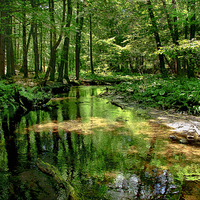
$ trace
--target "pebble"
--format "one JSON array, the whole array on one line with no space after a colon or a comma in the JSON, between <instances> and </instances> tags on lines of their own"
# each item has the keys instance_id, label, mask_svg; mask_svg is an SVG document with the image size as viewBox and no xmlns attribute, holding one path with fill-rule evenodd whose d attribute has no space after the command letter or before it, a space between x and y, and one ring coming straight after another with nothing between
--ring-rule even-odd
<instances>
[{"instance_id":1,"label":"pebble","mask_svg":"<svg viewBox=\"0 0 200 200\"><path fill-rule=\"evenodd\" d=\"M182 144L188 144L188 140L184 138L178 141Z\"/></svg>"}]
</instances>

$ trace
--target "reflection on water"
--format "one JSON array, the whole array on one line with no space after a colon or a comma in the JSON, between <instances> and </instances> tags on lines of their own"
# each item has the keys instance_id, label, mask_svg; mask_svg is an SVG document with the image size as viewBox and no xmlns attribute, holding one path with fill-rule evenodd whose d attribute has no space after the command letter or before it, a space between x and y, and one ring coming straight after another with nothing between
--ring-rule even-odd
<instances>
[{"instance_id":1,"label":"reflection on water","mask_svg":"<svg viewBox=\"0 0 200 200\"><path fill-rule=\"evenodd\" d=\"M178 199L180 195L180 186L174 182L172 174L162 167L166 164L165 158L158 159L155 155L154 149L157 143L156 137L149 137L150 130L148 124L145 120L137 116L137 111L126 110L116 107L105 100L96 96L102 91L103 87L73 87L69 93L51 100L52 110L48 111L39 110L30 112L25 116L20 116L20 111L12 114L12 110L1 115L0 150L0 199L66 199L66 193L56 179L38 169L35 162L38 158L50 166L55 166L58 170L61 177L72 185L79 196L84 199Z\"/></svg>"}]
</instances>

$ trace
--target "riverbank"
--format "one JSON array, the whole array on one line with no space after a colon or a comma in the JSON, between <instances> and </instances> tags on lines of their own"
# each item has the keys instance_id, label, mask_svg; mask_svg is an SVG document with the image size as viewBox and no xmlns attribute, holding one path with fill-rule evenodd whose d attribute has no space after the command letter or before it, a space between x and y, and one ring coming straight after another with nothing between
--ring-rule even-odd
<instances>
[{"instance_id":1,"label":"riverbank","mask_svg":"<svg viewBox=\"0 0 200 200\"><path fill-rule=\"evenodd\" d=\"M112 89L111 90L107 89L106 91L101 94L100 93L100 97L108 99L111 103L112 104L121 108L122 109L126 108L127 109L137 109L137 111L138 115L143 117L147 119L150 123L154 123L165 127L170 129L167 136L169 139L183 144L195 145L200 144L200 117L198 116L192 115L185 112L178 111L174 109L163 110L145 106L146 105L140 104L135 103L137 102L132 101L132 96L122 92L120 93L119 93Z\"/></svg>"},{"instance_id":2,"label":"riverbank","mask_svg":"<svg viewBox=\"0 0 200 200\"><path fill-rule=\"evenodd\" d=\"M200 100L200 84L198 79L193 79L191 80L186 78L178 79L174 77L170 77L166 79L161 78L160 75L124 75L119 73L91 75L87 73L81 74L80 80L74 80L71 76L71 86L86 85L107 85L105 92L100 96L110 99L111 103L122 108L127 107L137 107L139 111L138 115L143 115L155 122L168 127L173 128L172 135L171 137L174 139L174 133L182 133L184 138L188 138L192 141L199 141L200 129L200 117L198 117L200 108L199 104ZM38 85L41 80L33 78L34 74L30 74L29 78L25 79L23 78L23 74L19 73L18 75L2 82L1 87L2 94L0 100L5 107L8 104L15 105L16 101L16 94L15 90L17 88L23 97L29 98L29 101L35 101L42 102L39 106L43 105L42 98L46 97L45 103L49 99L59 93L67 92L70 86L66 83L48 82L46 87L41 87L39 92Z\"/></svg>"}]
</instances>

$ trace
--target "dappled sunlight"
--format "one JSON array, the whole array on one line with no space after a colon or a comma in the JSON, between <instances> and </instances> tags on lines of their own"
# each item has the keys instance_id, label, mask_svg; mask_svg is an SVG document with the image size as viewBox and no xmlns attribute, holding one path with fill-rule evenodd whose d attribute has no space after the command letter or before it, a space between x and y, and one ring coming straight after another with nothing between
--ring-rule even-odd
<instances>
[{"instance_id":1,"label":"dappled sunlight","mask_svg":"<svg viewBox=\"0 0 200 200\"><path fill-rule=\"evenodd\" d=\"M43 124L37 124L30 127L27 129L37 132L51 131L62 130L66 132L71 132L73 131L79 134L83 134L86 135L91 134L93 133L93 129L98 128L102 128L106 131L113 131L124 126L122 122L110 122L105 119L96 117L91 117L93 118L89 118L89 122L82 122L81 119L65 121L63 122L59 122L55 121Z\"/></svg>"}]
</instances>

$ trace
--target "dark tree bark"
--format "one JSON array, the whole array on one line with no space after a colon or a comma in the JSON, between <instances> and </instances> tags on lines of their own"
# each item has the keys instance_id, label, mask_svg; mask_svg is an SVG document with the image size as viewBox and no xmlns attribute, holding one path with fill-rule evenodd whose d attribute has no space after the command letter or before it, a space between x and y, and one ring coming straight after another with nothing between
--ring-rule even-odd
<instances>
[{"instance_id":1,"label":"dark tree bark","mask_svg":"<svg viewBox=\"0 0 200 200\"><path fill-rule=\"evenodd\" d=\"M4 77L5 75L5 37L3 33L4 31L4 24L5 22L4 17L5 13L4 13L3 9L0 12L0 18L1 22L0 27L0 77ZM4 2L1 0L0 1L0 8L3 8L3 4Z\"/></svg>"},{"instance_id":2,"label":"dark tree bark","mask_svg":"<svg viewBox=\"0 0 200 200\"><path fill-rule=\"evenodd\" d=\"M75 58L76 74L76 80L79 80L80 63L80 58L81 42L81 35L83 24L83 18L84 20L82 13L81 16L79 16L79 12L82 11L82 4L81 7L79 1L77 1L77 15L76 22L77 28L76 35L76 39L75 54ZM80 19L78 18L80 17Z\"/></svg>"},{"instance_id":3,"label":"dark tree bark","mask_svg":"<svg viewBox=\"0 0 200 200\"><path fill-rule=\"evenodd\" d=\"M44 85L45 85L48 79L49 75L51 72L52 68L54 68L54 64L56 60L56 52L59 45L62 39L63 24L61 27L60 35L57 41L54 45L52 45L52 41L50 39L51 48L51 52L49 64L45 75L44 81ZM66 4L66 0L63 0L63 12L62 25L65 20ZM55 74L50 78L54 78L53 79L54 80ZM51 79L49 79L51 80L53 80Z\"/></svg>"},{"instance_id":4,"label":"dark tree bark","mask_svg":"<svg viewBox=\"0 0 200 200\"><path fill-rule=\"evenodd\" d=\"M26 14L24 11L23 16L23 66L24 78L27 78L28 76L28 69L27 62L28 64L27 57L27 48L26 44L27 46L26 41ZM24 0L24 4L25 4L25 0Z\"/></svg>"},{"instance_id":5,"label":"dark tree bark","mask_svg":"<svg viewBox=\"0 0 200 200\"><path fill-rule=\"evenodd\" d=\"M28 52L31 38L33 31L33 27L32 24L29 32L29 34L28 39L26 43L26 39L25 41L26 37L25 35L27 35L26 32L26 28L24 25L23 30L23 65L20 70L20 72L23 72L24 73L24 77L26 78L25 74L27 73L27 77L28 75L28 67L27 68L27 72L24 71L24 64L28 66L28 60L27 60L28 56ZM24 46L25 42L26 44L25 49ZM27 62L27 65L26 63Z\"/></svg>"},{"instance_id":6,"label":"dark tree bark","mask_svg":"<svg viewBox=\"0 0 200 200\"><path fill-rule=\"evenodd\" d=\"M132 74L134 73L134 70L132 64L132 59L130 57L129 62L130 69Z\"/></svg>"},{"instance_id":7,"label":"dark tree bark","mask_svg":"<svg viewBox=\"0 0 200 200\"><path fill-rule=\"evenodd\" d=\"M154 16L153 9L152 5L150 0L147 0L148 10L151 21L153 28L153 30L156 42L157 48L159 50L161 46L161 43L158 31L156 20ZM166 72L164 58L163 54L159 54L160 67L160 71L163 76L166 76L167 75Z\"/></svg>"},{"instance_id":8,"label":"dark tree bark","mask_svg":"<svg viewBox=\"0 0 200 200\"><path fill-rule=\"evenodd\" d=\"M39 66L39 59L38 44L37 29L37 24L33 24L33 30L32 34L33 38L33 47L34 51L35 63L35 78L38 78Z\"/></svg>"},{"instance_id":9,"label":"dark tree bark","mask_svg":"<svg viewBox=\"0 0 200 200\"><path fill-rule=\"evenodd\" d=\"M92 16L90 13L90 19L89 17L90 23L90 59L91 71L93 75L94 73L93 58L93 55L92 46L93 48L92 43Z\"/></svg>"},{"instance_id":10,"label":"dark tree bark","mask_svg":"<svg viewBox=\"0 0 200 200\"><path fill-rule=\"evenodd\" d=\"M53 48L56 43L56 30L55 23L54 10L55 12L54 7L54 0L49 0L49 6L50 18L52 26L50 32L50 43L51 53L51 57L50 61L51 61L50 65L51 67L50 76L50 80L53 81L55 80L55 74L56 58L56 53L57 47L56 49L54 48L53 50Z\"/></svg>"},{"instance_id":11,"label":"dark tree bark","mask_svg":"<svg viewBox=\"0 0 200 200\"><path fill-rule=\"evenodd\" d=\"M69 34L70 36L70 31L68 31L65 36L63 48L63 51L61 57L61 63L59 69L59 73L58 82L63 82L63 70L64 72L64 78L68 81L66 82L70 82L68 74L68 66L69 50L69 45L70 39ZM66 26L64 27L69 28L71 24L72 12L72 4L71 0L67 0L68 10L67 14L66 25ZM65 68L65 72L64 70Z\"/></svg>"},{"instance_id":12,"label":"dark tree bark","mask_svg":"<svg viewBox=\"0 0 200 200\"><path fill-rule=\"evenodd\" d=\"M6 39L5 37L6 41L5 39L6 43L6 56L7 66L6 75L7 77L11 77L11 73L12 75L11 70L11 42L12 44L11 35L12 34L11 27L11 17L9 12L6 12L6 27L5 25L6 31Z\"/></svg>"},{"instance_id":13,"label":"dark tree bark","mask_svg":"<svg viewBox=\"0 0 200 200\"><path fill-rule=\"evenodd\" d=\"M42 57L43 53L43 34L42 23L40 23L40 66L39 71L42 72L42 67L43 65L42 66L43 62L43 55Z\"/></svg>"},{"instance_id":14,"label":"dark tree bark","mask_svg":"<svg viewBox=\"0 0 200 200\"><path fill-rule=\"evenodd\" d=\"M173 39L174 37L173 42L175 45L179 45L178 41L179 37L177 22L177 17L175 14L173 18L174 23L174 27L173 36L174 34ZM178 76L182 76L181 68L180 64L179 53L177 50L176 54L177 52L176 57L176 64L177 70L176 68L177 74ZM176 1L174 0L172 0L173 7L175 12L176 12Z\"/></svg>"},{"instance_id":15,"label":"dark tree bark","mask_svg":"<svg viewBox=\"0 0 200 200\"><path fill-rule=\"evenodd\" d=\"M35 19L36 16L34 12L32 22L32 28L33 32L32 30L33 44L34 55L35 63L35 78L38 78L39 66L39 57L38 44L37 27L37 23ZM37 1L36 3L35 0L31 0L31 5L34 10L36 6Z\"/></svg>"},{"instance_id":16,"label":"dark tree bark","mask_svg":"<svg viewBox=\"0 0 200 200\"><path fill-rule=\"evenodd\" d=\"M4 24L5 30L5 34L6 32L5 38L6 54L7 68L6 76L9 77L15 74L14 59L15 61L13 49L12 36L12 6L10 1L6 0L4 1L6 6L4 9L5 16L4 14L5 20L5 26ZM10 8L11 6L11 10Z\"/></svg>"},{"instance_id":17,"label":"dark tree bark","mask_svg":"<svg viewBox=\"0 0 200 200\"><path fill-rule=\"evenodd\" d=\"M190 29L190 39L191 41L194 37L195 39L195 33L196 29L195 22L196 19L195 8L196 5L195 4L196 0L190 0L189 3L190 3L191 11L190 11L192 14L191 20L190 24L191 22Z\"/></svg>"},{"instance_id":18,"label":"dark tree bark","mask_svg":"<svg viewBox=\"0 0 200 200\"><path fill-rule=\"evenodd\" d=\"M195 32L196 28L195 23L196 18L195 11L195 6L196 6L195 4L196 0L191 0L188 2L190 7L190 11L192 14L191 20L190 23L190 40L194 39L195 37ZM189 60L189 63L187 67L187 72L188 78L190 78L195 77L194 72L195 61L194 58L191 57ZM193 56L192 51L190 51L190 56Z\"/></svg>"}]
</instances>

